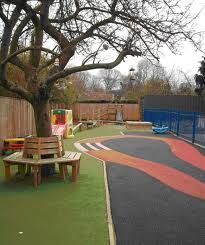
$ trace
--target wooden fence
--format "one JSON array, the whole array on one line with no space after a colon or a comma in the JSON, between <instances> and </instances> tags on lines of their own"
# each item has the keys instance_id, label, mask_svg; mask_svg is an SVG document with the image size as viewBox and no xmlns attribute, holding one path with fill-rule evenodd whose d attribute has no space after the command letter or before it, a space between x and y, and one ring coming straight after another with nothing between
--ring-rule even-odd
<instances>
[{"instance_id":1,"label":"wooden fence","mask_svg":"<svg viewBox=\"0 0 205 245\"><path fill-rule=\"evenodd\" d=\"M11 98L5 97L0 97L0 150L2 147L3 142L2 144L3 139L8 138L23 137L26 135L35 134L35 126L33 110L31 106L27 101L20 99Z\"/></svg>"},{"instance_id":2,"label":"wooden fence","mask_svg":"<svg viewBox=\"0 0 205 245\"><path fill-rule=\"evenodd\" d=\"M77 103L79 104L75 104L73 108L72 108L74 113L74 117L76 120L89 118L90 119L98 119L99 114L101 115L100 119L103 120L111 120L115 121L116 119L116 111L122 111L122 113L123 121L132 120L136 120L136 121L140 119L139 106L138 104L115 104L87 103Z\"/></svg>"},{"instance_id":3,"label":"wooden fence","mask_svg":"<svg viewBox=\"0 0 205 245\"><path fill-rule=\"evenodd\" d=\"M0 97L0 138L15 137L19 137L27 135L34 134L35 132L35 127L34 116L32 107L27 101L19 99L12 98Z\"/></svg>"},{"instance_id":4,"label":"wooden fence","mask_svg":"<svg viewBox=\"0 0 205 245\"><path fill-rule=\"evenodd\" d=\"M32 107L27 101L20 99L5 97L0 97L0 151L1 153L2 143L5 138L21 137L25 137L27 135L35 134L35 126L34 115ZM106 115L108 112L110 106L116 106L112 104L88 103L77 103L68 108L73 110L73 117L76 121L80 120L81 114L82 112L87 114L86 117L88 116L91 119L96 119L98 111L104 112L104 117L99 118L106 120L108 119ZM123 120L139 120L139 104L123 104L117 107L122 109ZM66 109L65 104L56 104L51 106L51 108Z\"/></svg>"},{"instance_id":5,"label":"wooden fence","mask_svg":"<svg viewBox=\"0 0 205 245\"><path fill-rule=\"evenodd\" d=\"M140 115L139 104L126 104L96 103L77 103L73 105L72 105L66 109L71 109L73 112L73 118L76 122L77 121L81 119L88 119L86 118L93 119L98 119L99 112L101 112L101 120L109 120L107 113L108 114L109 114L109 110L112 110L114 106L115 108L116 106L116 110L121 110L122 107L122 112L123 120L125 121L132 120L136 121L140 120ZM53 109L64 109L67 107L63 104L52 104L51 107ZM115 120L114 116L111 120Z\"/></svg>"}]
</instances>

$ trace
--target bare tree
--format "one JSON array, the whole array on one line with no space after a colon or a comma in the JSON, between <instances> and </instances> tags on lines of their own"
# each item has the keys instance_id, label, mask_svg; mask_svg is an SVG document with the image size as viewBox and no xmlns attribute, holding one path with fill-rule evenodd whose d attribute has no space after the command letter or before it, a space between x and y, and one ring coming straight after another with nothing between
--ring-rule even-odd
<instances>
[{"instance_id":1,"label":"bare tree","mask_svg":"<svg viewBox=\"0 0 205 245\"><path fill-rule=\"evenodd\" d=\"M122 80L122 75L118 70L114 69L109 69L105 70L105 69L100 71L98 77L99 77L101 82L103 83L106 90L109 91L113 90L113 89L117 88Z\"/></svg>"},{"instance_id":2,"label":"bare tree","mask_svg":"<svg viewBox=\"0 0 205 245\"><path fill-rule=\"evenodd\" d=\"M195 85L194 81L194 77L190 75L189 75L183 71L181 70L179 70L180 75L181 73L181 78L182 79L178 80L179 86L178 84L177 94L186 95L194 95L194 85Z\"/></svg>"},{"instance_id":3,"label":"bare tree","mask_svg":"<svg viewBox=\"0 0 205 245\"><path fill-rule=\"evenodd\" d=\"M77 74L77 77L82 81L84 81L86 88L85 86L85 90L98 91L103 89L103 87L101 85L99 77L90 73L86 71L82 72L78 72Z\"/></svg>"},{"instance_id":4,"label":"bare tree","mask_svg":"<svg viewBox=\"0 0 205 245\"><path fill-rule=\"evenodd\" d=\"M137 56L150 56L158 59L158 49L164 44L175 53L178 42L187 39L193 41L194 35L192 26L190 25L189 10L190 6L184 7L180 5L181 0L161 0L155 1L145 0L141 1L129 0L98 0L94 1L86 0L2 0L0 3L0 31L1 35L0 44L0 85L9 90L16 93L31 103L34 110L37 134L39 136L47 136L51 134L50 120L48 110L48 106L50 95L56 81L74 73L94 69L111 69L118 65L127 55ZM19 84L10 80L6 74L8 63L11 63L21 69L24 74L26 82L25 86ZM79 55L82 59L77 65L73 66L71 61ZM109 59L106 60L101 54L106 52L110 54L112 50L113 52ZM27 58L22 58L24 53ZM42 59L43 55L48 58Z\"/></svg>"},{"instance_id":5,"label":"bare tree","mask_svg":"<svg viewBox=\"0 0 205 245\"><path fill-rule=\"evenodd\" d=\"M152 64L148 59L142 58L144 59L141 59L138 63L136 67L136 71L137 71L135 74L137 82L138 80L140 84L142 84L148 79L149 79L152 73Z\"/></svg>"},{"instance_id":6,"label":"bare tree","mask_svg":"<svg viewBox=\"0 0 205 245\"><path fill-rule=\"evenodd\" d=\"M138 99L142 96L146 94L152 94L152 90L153 88L155 95L157 92L157 88L159 94L166 93L170 92L169 80L169 76L163 66L157 61L151 61L147 59L143 58L138 63L136 67L136 69L131 69L130 73L124 80L122 84L121 82L122 89L125 97L131 99Z\"/></svg>"},{"instance_id":7,"label":"bare tree","mask_svg":"<svg viewBox=\"0 0 205 245\"><path fill-rule=\"evenodd\" d=\"M145 58L139 61L136 68L135 76L136 82L142 84L147 80L157 80L161 79L162 80L166 80L167 78L167 73L165 69L160 63L159 61L151 61Z\"/></svg>"}]
</instances>

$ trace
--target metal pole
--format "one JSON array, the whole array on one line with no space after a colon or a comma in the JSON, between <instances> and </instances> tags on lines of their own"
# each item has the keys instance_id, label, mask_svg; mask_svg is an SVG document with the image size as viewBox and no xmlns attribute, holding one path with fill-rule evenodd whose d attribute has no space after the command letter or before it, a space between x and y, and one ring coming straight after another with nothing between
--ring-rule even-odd
<instances>
[{"instance_id":1,"label":"metal pole","mask_svg":"<svg viewBox=\"0 0 205 245\"><path fill-rule=\"evenodd\" d=\"M180 120L180 112L178 110L177 117L177 130L176 134L177 132L177 136L179 136L179 132Z\"/></svg>"},{"instance_id":2,"label":"metal pole","mask_svg":"<svg viewBox=\"0 0 205 245\"><path fill-rule=\"evenodd\" d=\"M171 118L173 118L171 116L171 114L172 116L171 111L169 111L169 130L171 131L172 122Z\"/></svg>"},{"instance_id":3,"label":"metal pole","mask_svg":"<svg viewBox=\"0 0 205 245\"><path fill-rule=\"evenodd\" d=\"M193 115L193 120L192 133L192 143L196 142L195 141L196 127L196 112L194 112Z\"/></svg>"}]
</instances>

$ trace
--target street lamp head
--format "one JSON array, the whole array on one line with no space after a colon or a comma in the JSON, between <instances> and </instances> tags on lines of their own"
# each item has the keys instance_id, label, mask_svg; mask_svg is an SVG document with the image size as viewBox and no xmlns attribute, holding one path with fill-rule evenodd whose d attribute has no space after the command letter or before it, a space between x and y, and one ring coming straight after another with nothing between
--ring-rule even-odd
<instances>
[{"instance_id":1,"label":"street lamp head","mask_svg":"<svg viewBox=\"0 0 205 245\"><path fill-rule=\"evenodd\" d=\"M135 70L132 66L129 71L130 82L131 80L135 80L135 76L134 72Z\"/></svg>"},{"instance_id":2,"label":"street lamp head","mask_svg":"<svg viewBox=\"0 0 205 245\"><path fill-rule=\"evenodd\" d=\"M132 66L129 71L132 72L136 71L135 70Z\"/></svg>"}]
</instances>

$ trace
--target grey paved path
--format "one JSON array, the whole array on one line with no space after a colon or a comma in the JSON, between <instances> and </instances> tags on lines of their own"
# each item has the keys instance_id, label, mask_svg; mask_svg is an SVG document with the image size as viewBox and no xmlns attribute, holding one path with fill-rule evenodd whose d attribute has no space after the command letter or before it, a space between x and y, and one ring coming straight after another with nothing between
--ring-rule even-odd
<instances>
[{"instance_id":1,"label":"grey paved path","mask_svg":"<svg viewBox=\"0 0 205 245\"><path fill-rule=\"evenodd\" d=\"M136 169L107 161L107 171L109 187L111 198L111 206L114 224L117 237L117 245L205 245L205 201L185 194L175 190L152 177ZM112 149L137 157L162 163L179 170L201 181L205 182L205 173L193 166L179 159L172 154L168 146L164 143L159 141L143 139L119 139L106 141L102 144Z\"/></svg>"}]
</instances>

